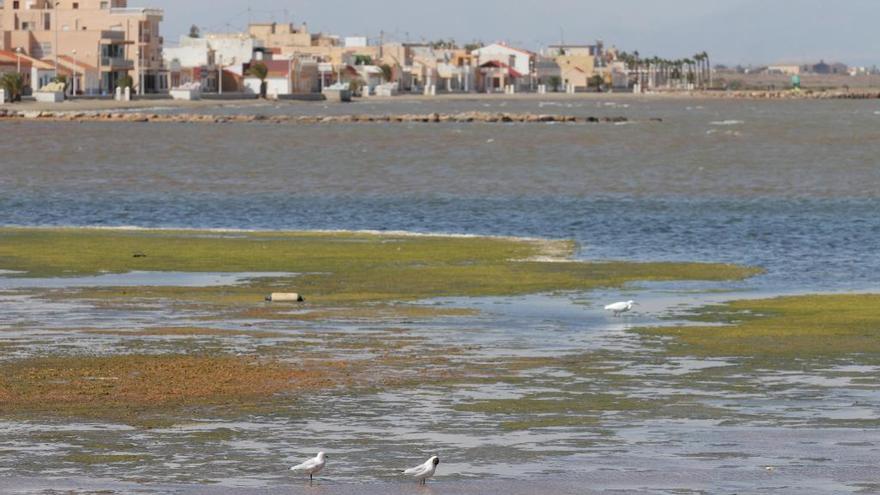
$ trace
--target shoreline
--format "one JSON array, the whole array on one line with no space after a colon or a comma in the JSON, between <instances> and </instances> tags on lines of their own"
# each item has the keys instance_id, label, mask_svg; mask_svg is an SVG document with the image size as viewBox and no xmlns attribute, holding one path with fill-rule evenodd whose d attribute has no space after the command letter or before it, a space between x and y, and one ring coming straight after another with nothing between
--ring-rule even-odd
<instances>
[{"instance_id":1,"label":"shoreline","mask_svg":"<svg viewBox=\"0 0 880 495\"><path fill-rule=\"evenodd\" d=\"M446 123L500 123L545 124L561 123L572 124L602 123L617 124L636 122L658 123L663 121L659 118L633 119L624 116L582 117L567 115L527 113L489 112L476 111L452 113L396 114L375 115L361 114L333 115L282 115L247 114L225 115L181 113L165 114L140 112L86 111L21 111L0 109L0 121L36 120L54 122L117 122L140 123L188 123L211 124L250 123L302 125L333 124L404 123L408 124L421 123L429 124Z\"/></svg>"},{"instance_id":2,"label":"shoreline","mask_svg":"<svg viewBox=\"0 0 880 495\"><path fill-rule=\"evenodd\" d=\"M15 111L114 111L140 109L146 110L159 108L192 109L235 107L257 107L284 105L292 107L321 105L350 106L354 109L363 104L398 102L409 103L460 101L466 102L509 101L602 101L617 99L667 100L725 100L729 99L774 100L880 99L880 88L803 89L799 91L772 89L734 90L661 91L638 94L629 92L579 93L575 94L557 93L520 93L516 94L452 93L428 96L416 94L402 94L395 96L374 96L358 99L351 103L325 101L263 100L251 98L206 99L195 101L174 100L169 97L138 99L126 102L104 99L79 99L67 100L61 103L42 103L34 101L0 104L0 110Z\"/></svg>"}]
</instances>

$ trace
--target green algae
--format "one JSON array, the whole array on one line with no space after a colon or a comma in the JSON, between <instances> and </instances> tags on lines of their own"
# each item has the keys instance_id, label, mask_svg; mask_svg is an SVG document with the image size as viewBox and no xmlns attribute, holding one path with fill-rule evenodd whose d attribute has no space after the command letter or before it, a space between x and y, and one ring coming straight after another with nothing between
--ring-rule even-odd
<instances>
[{"instance_id":1,"label":"green algae","mask_svg":"<svg viewBox=\"0 0 880 495\"><path fill-rule=\"evenodd\" d=\"M701 323L713 323L709 326L704 325L645 328L634 330L646 337L672 337L668 347L671 353L685 355L747 357L753 360L752 366L761 365L773 370L779 366L779 359L833 358L847 356L877 356L880 352L880 295L860 294L856 295L816 295L783 297L770 299L734 301L724 305L705 307L686 317Z\"/></svg>"},{"instance_id":2,"label":"green algae","mask_svg":"<svg viewBox=\"0 0 880 495\"><path fill-rule=\"evenodd\" d=\"M80 298L162 298L185 302L224 305L253 305L269 292L281 289L303 293L308 302L319 305L346 305L370 302L409 301L441 297L499 296L614 287L637 281L705 280L710 281L741 279L760 273L759 269L723 264L697 263L554 262L572 257L576 245L567 241L540 241L500 238L444 237L342 233L220 232L150 230L40 229L0 229L0 269L22 271L29 277L63 277L139 271L259 273L288 273L297 275L259 280L235 287L134 287L122 289L90 289L79 292ZM533 261L550 256L551 261ZM266 312L282 312L274 307Z\"/></svg>"}]
</instances>

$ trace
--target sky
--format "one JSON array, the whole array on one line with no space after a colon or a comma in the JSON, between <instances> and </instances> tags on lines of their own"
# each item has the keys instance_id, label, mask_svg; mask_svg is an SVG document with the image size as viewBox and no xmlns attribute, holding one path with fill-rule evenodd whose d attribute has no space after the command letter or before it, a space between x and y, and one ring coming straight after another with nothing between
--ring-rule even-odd
<instances>
[{"instance_id":1,"label":"sky","mask_svg":"<svg viewBox=\"0 0 880 495\"><path fill-rule=\"evenodd\" d=\"M384 31L387 40L417 41L453 38L462 43L478 40L488 43L500 41L535 50L554 43L591 43L598 40L627 51L637 50L644 56L679 58L706 50L713 62L734 65L828 61L840 61L853 65L880 65L880 35L876 25L880 15L880 0L485 0L130 0L129 6L159 7L166 10L162 30L168 44L172 44L194 24L206 32L241 31L249 21L307 22L310 30L342 35L378 37Z\"/></svg>"}]
</instances>

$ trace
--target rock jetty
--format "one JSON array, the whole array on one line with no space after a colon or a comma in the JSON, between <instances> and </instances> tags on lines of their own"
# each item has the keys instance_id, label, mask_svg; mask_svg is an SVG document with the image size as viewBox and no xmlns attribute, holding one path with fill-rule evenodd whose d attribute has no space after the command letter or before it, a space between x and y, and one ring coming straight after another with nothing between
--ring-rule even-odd
<instances>
[{"instance_id":1,"label":"rock jetty","mask_svg":"<svg viewBox=\"0 0 880 495\"><path fill-rule=\"evenodd\" d=\"M730 99L771 99L794 100L829 100L852 99L880 99L880 89L844 89L822 90L805 89L796 91L788 89L786 90L739 90L717 91L698 91L690 92L684 95L688 97L700 97Z\"/></svg>"},{"instance_id":2,"label":"rock jetty","mask_svg":"<svg viewBox=\"0 0 880 495\"><path fill-rule=\"evenodd\" d=\"M81 112L55 111L18 111L14 109L0 109L0 120L31 120L69 122L118 122L141 123L188 123L211 124L244 123L320 125L325 124L397 123L579 123L620 123L633 122L630 118L621 116L585 117L545 114L468 112L449 114L444 113L381 115L335 115L313 116L269 115L219 115L197 114L166 114L131 112L97 112L93 111ZM659 122L663 119L644 119L643 122Z\"/></svg>"}]
</instances>

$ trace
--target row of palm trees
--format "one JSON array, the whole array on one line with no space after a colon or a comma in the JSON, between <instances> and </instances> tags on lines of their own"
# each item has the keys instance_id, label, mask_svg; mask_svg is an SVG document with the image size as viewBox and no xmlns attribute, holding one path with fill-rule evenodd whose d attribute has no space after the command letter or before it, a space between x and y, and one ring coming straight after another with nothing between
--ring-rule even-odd
<instances>
[{"instance_id":1,"label":"row of palm trees","mask_svg":"<svg viewBox=\"0 0 880 495\"><path fill-rule=\"evenodd\" d=\"M637 50L632 53L622 52L618 55L618 59L624 63L633 79L630 83L636 83L643 88L689 88L706 89L712 87L713 81L710 58L707 52L703 51L689 58L677 59L673 60L656 57L642 58Z\"/></svg>"}]
</instances>

